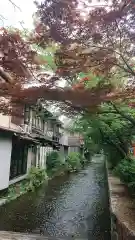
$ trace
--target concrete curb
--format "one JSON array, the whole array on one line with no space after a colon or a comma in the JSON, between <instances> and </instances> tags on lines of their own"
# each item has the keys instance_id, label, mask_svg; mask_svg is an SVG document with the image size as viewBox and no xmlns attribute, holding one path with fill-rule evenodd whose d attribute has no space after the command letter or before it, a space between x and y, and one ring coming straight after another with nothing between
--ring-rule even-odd
<instances>
[{"instance_id":1,"label":"concrete curb","mask_svg":"<svg viewBox=\"0 0 135 240\"><path fill-rule=\"evenodd\" d=\"M120 217L119 214L116 209L117 209L117 198L118 200L119 196L114 196L113 194L113 190L115 193L115 190L113 186L112 179L119 179L113 176L108 173L108 183L110 198L110 203L111 221L111 230L112 240L118 240L116 239L123 240L131 240L135 239L135 231L131 230L129 226L131 225L126 223L128 222L124 222Z\"/></svg>"}]
</instances>

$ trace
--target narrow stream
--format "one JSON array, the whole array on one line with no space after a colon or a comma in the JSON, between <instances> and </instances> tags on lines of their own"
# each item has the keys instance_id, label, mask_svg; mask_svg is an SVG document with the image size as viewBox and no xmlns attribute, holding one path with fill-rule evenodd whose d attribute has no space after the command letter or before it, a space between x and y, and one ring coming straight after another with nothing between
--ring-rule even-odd
<instances>
[{"instance_id":1,"label":"narrow stream","mask_svg":"<svg viewBox=\"0 0 135 240\"><path fill-rule=\"evenodd\" d=\"M104 164L101 160L97 162L97 157L94 162L78 173L62 176L49 181L48 185L43 186L34 193L29 193L10 203L1 207L0 210L0 230L37 233L52 236L72 238L88 239L93 240L110 240L110 220L108 199L107 182Z\"/></svg>"}]
</instances>

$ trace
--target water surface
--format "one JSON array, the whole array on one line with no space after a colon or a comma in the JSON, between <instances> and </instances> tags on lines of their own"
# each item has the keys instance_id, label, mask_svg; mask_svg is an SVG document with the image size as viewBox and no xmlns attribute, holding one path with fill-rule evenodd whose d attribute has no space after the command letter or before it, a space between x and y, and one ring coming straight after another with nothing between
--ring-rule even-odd
<instances>
[{"instance_id":1,"label":"water surface","mask_svg":"<svg viewBox=\"0 0 135 240\"><path fill-rule=\"evenodd\" d=\"M108 195L107 182L104 164L100 160L96 163L98 158L94 158L92 163L78 173L62 176L49 181L48 185L43 186L34 193L29 193L10 203L1 207L0 210L0 230L16 231L21 232L29 232L38 233L51 236L64 237L68 239L73 238L81 238L93 240L110 240L110 219L108 203Z\"/></svg>"}]
</instances>

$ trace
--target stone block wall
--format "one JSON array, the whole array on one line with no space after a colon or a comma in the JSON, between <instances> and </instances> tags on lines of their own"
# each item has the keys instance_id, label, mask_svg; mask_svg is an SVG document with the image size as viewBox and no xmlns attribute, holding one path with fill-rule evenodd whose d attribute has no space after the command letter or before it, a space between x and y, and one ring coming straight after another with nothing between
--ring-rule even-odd
<instances>
[{"instance_id":1,"label":"stone block wall","mask_svg":"<svg viewBox=\"0 0 135 240\"><path fill-rule=\"evenodd\" d=\"M110 240L135 240L135 234L129 230L125 224L119 220L118 219L113 213L112 215L112 239Z\"/></svg>"},{"instance_id":2,"label":"stone block wall","mask_svg":"<svg viewBox=\"0 0 135 240\"><path fill-rule=\"evenodd\" d=\"M108 187L110 198L110 202L111 222L111 240L135 240L135 216L134 203L130 197L129 195L126 195L125 188L123 184L121 183L119 179L111 174L108 173Z\"/></svg>"}]
</instances>

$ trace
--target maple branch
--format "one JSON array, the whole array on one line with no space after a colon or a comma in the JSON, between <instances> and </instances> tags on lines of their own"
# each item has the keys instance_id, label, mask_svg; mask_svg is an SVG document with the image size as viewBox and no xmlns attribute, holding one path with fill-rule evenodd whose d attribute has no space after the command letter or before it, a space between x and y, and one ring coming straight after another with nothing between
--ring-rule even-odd
<instances>
[{"instance_id":1,"label":"maple branch","mask_svg":"<svg viewBox=\"0 0 135 240\"><path fill-rule=\"evenodd\" d=\"M102 139L110 145L112 145L121 153L123 157L126 157L127 155L125 151L118 145L120 144L118 144L111 140L113 139L109 138L109 136L107 137L104 136L104 133L100 127L99 128L99 129ZM111 129L109 126L109 125L107 126Z\"/></svg>"},{"instance_id":2,"label":"maple branch","mask_svg":"<svg viewBox=\"0 0 135 240\"><path fill-rule=\"evenodd\" d=\"M6 72L0 67L0 77L8 83L13 83L13 80L10 75Z\"/></svg>"},{"instance_id":3,"label":"maple branch","mask_svg":"<svg viewBox=\"0 0 135 240\"><path fill-rule=\"evenodd\" d=\"M14 10L16 7L20 12L21 10L21 8L15 4L12 0L7 0L14 6Z\"/></svg>"},{"instance_id":4,"label":"maple branch","mask_svg":"<svg viewBox=\"0 0 135 240\"><path fill-rule=\"evenodd\" d=\"M115 21L119 34L120 47L120 51L121 53L122 44L122 40L121 42L122 38L122 34L117 21L115 18Z\"/></svg>"},{"instance_id":5,"label":"maple branch","mask_svg":"<svg viewBox=\"0 0 135 240\"><path fill-rule=\"evenodd\" d=\"M124 118L128 120L130 122L135 126L135 119L133 118L129 115L124 113L123 111L119 110L119 108L117 108L117 106L112 102L110 102L110 103L118 114L119 114Z\"/></svg>"}]
</instances>

